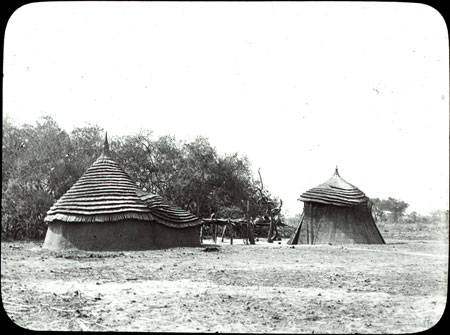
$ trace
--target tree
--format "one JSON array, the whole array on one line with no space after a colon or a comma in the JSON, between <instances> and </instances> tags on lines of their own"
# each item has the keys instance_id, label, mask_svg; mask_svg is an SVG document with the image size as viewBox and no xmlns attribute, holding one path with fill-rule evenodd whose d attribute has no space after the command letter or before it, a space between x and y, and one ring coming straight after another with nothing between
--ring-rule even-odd
<instances>
[{"instance_id":1,"label":"tree","mask_svg":"<svg viewBox=\"0 0 450 335\"><path fill-rule=\"evenodd\" d=\"M386 209L390 211L392 216L392 218L396 223L402 217L403 217L406 210L409 205L405 202L401 200L396 199L389 197L386 202Z\"/></svg>"},{"instance_id":2,"label":"tree","mask_svg":"<svg viewBox=\"0 0 450 335\"><path fill-rule=\"evenodd\" d=\"M86 125L88 126L74 128L70 134L70 142L68 150L67 162L73 170L70 176L70 186L74 183L99 156L102 149L105 134L103 129L96 125Z\"/></svg>"},{"instance_id":3,"label":"tree","mask_svg":"<svg viewBox=\"0 0 450 335\"><path fill-rule=\"evenodd\" d=\"M258 170L259 177L260 181L260 187L257 188L259 194L258 203L261 206L265 209L265 213L264 218L260 218L258 221L262 220L265 221L265 217L269 218L269 224L270 224L269 228L267 242L272 243L278 236L277 226L281 221L281 212L282 202L280 198L278 207L276 207L277 201L271 197L269 192L267 192L264 188L263 182L260 170Z\"/></svg>"},{"instance_id":4,"label":"tree","mask_svg":"<svg viewBox=\"0 0 450 335\"><path fill-rule=\"evenodd\" d=\"M139 133L132 135L122 137L111 143L112 155L136 183L139 188L145 189L153 193L158 193L161 191L157 179L158 168L155 164L154 153L154 147L152 137L152 132L141 130Z\"/></svg>"},{"instance_id":5,"label":"tree","mask_svg":"<svg viewBox=\"0 0 450 335\"><path fill-rule=\"evenodd\" d=\"M67 151L69 140L67 133L60 129L51 117L45 116L38 119L36 126L26 125L16 128L9 124L4 122L4 144L5 152L3 157L5 161L1 164L6 168L6 173L2 175L2 230L6 237L17 237L20 232L24 237L33 238L41 237L45 227L43 221L46 212L53 202L55 197L59 197L65 192L67 187L64 183L68 178Z\"/></svg>"},{"instance_id":6,"label":"tree","mask_svg":"<svg viewBox=\"0 0 450 335\"><path fill-rule=\"evenodd\" d=\"M448 217L449 211L447 210L440 210L436 209L438 210L432 210L429 214L431 223L439 224L444 223L444 224L448 223Z\"/></svg>"},{"instance_id":7,"label":"tree","mask_svg":"<svg viewBox=\"0 0 450 335\"><path fill-rule=\"evenodd\" d=\"M234 208L233 213L239 210L242 216L246 213L246 205L241 202L248 199L253 210L257 207L254 195L256 188L252 181L249 160L236 154L218 155L215 149L205 137L199 137L189 142L179 142L172 136L162 136L155 139L150 131L141 130L139 133L121 137L115 141L114 157L137 183L138 187L143 188L150 192L157 193L166 199L186 209L190 209L196 214L202 217L208 217L214 212L219 216L229 212L226 208ZM259 208L254 214L261 212Z\"/></svg>"},{"instance_id":8,"label":"tree","mask_svg":"<svg viewBox=\"0 0 450 335\"><path fill-rule=\"evenodd\" d=\"M215 200L217 181L214 174L217 172L217 166L218 162L216 150L210 145L209 140L203 137L197 137L194 141L183 144L183 166L178 175L178 197L182 197L187 205L195 204L195 214L201 217L208 217L214 209L213 204Z\"/></svg>"},{"instance_id":9,"label":"tree","mask_svg":"<svg viewBox=\"0 0 450 335\"><path fill-rule=\"evenodd\" d=\"M113 156L137 184L137 186L150 192L158 194L169 200L177 202L175 187L177 183L178 172L182 167L182 151L180 143L172 136L162 136L155 140L151 131L141 130L136 134L124 136L112 142L112 152Z\"/></svg>"},{"instance_id":10,"label":"tree","mask_svg":"<svg viewBox=\"0 0 450 335\"><path fill-rule=\"evenodd\" d=\"M404 201L389 197L388 199L383 199L381 200L377 198L371 199L373 206L373 212L377 219L382 219L386 217L390 217L394 222L398 222L404 216L405 212L409 205Z\"/></svg>"},{"instance_id":11,"label":"tree","mask_svg":"<svg viewBox=\"0 0 450 335\"><path fill-rule=\"evenodd\" d=\"M221 209L219 215L226 217L233 217L225 214L226 209L233 208L234 216L238 216L243 217L247 211L247 199L250 203L252 190L250 164L247 157L240 157L237 153L227 155L218 158L214 179L214 199L215 197L214 206Z\"/></svg>"},{"instance_id":12,"label":"tree","mask_svg":"<svg viewBox=\"0 0 450 335\"><path fill-rule=\"evenodd\" d=\"M3 124L2 155L2 185L6 185L9 179L13 176L16 162L19 156L25 150L26 144L27 139L24 138L22 129L16 126L8 116L5 116L3 120Z\"/></svg>"}]
</instances>

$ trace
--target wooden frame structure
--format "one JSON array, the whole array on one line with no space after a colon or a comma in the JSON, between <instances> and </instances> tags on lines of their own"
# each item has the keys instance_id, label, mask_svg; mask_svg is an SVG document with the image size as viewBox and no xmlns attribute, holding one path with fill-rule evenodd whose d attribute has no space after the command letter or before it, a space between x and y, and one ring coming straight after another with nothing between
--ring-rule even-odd
<instances>
[{"instance_id":1,"label":"wooden frame structure","mask_svg":"<svg viewBox=\"0 0 450 335\"><path fill-rule=\"evenodd\" d=\"M210 225L212 232L211 237L215 244L217 241L217 236L218 226L223 226L222 235L222 243L224 240L225 233L228 228L230 234L230 244L233 244L234 227L238 225L242 226L246 225L246 236L244 236L244 243L249 244L255 244L255 241L253 231L253 223L248 219L231 219L211 218L203 219L203 223L201 227L200 234L200 238L201 244L203 241L203 225Z\"/></svg>"}]
</instances>

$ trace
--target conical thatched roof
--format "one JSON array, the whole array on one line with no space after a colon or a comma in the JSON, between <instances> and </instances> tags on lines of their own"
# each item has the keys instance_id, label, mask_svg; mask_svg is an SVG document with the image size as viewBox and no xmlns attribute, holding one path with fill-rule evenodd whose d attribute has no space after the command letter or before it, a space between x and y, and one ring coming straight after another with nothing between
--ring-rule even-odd
<instances>
[{"instance_id":1,"label":"conical thatched roof","mask_svg":"<svg viewBox=\"0 0 450 335\"><path fill-rule=\"evenodd\" d=\"M96 222L117 221L127 219L133 219L153 221L154 219L149 209L140 198L136 194L137 187L126 172L114 161L110 157L108 141L105 135L105 142L102 154L69 190L51 207L46 216L45 221L50 222L56 220L68 222Z\"/></svg>"},{"instance_id":2,"label":"conical thatched roof","mask_svg":"<svg viewBox=\"0 0 450 335\"><path fill-rule=\"evenodd\" d=\"M339 175L337 166L335 172L331 178L325 182L301 194L299 200L306 202L314 202L340 206L353 206L368 201L368 199L364 193L356 187L346 181Z\"/></svg>"},{"instance_id":3,"label":"conical thatched roof","mask_svg":"<svg viewBox=\"0 0 450 335\"><path fill-rule=\"evenodd\" d=\"M102 153L92 165L68 191L50 208L44 221L49 222L56 220L67 222L104 222L119 221L127 219L133 219L157 222L173 228L182 228L199 225L203 222L197 217L186 211L165 202L160 196L144 192L138 189L127 173L111 158L106 134Z\"/></svg>"},{"instance_id":4,"label":"conical thatched roof","mask_svg":"<svg viewBox=\"0 0 450 335\"><path fill-rule=\"evenodd\" d=\"M175 228L182 228L199 225L203 222L197 217L189 212L168 203L163 200L163 198L158 195L149 193L139 190L138 189L137 193L141 200L145 201L144 202L151 211L151 213L157 222L170 227Z\"/></svg>"}]
</instances>

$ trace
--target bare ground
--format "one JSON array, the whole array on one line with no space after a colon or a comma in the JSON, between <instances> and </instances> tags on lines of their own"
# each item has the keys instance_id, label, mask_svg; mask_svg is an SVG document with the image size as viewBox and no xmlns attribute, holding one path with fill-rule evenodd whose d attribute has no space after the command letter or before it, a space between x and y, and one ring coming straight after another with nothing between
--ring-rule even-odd
<instances>
[{"instance_id":1,"label":"bare ground","mask_svg":"<svg viewBox=\"0 0 450 335\"><path fill-rule=\"evenodd\" d=\"M402 333L426 330L438 322L444 311L447 295L448 241L423 241L388 240L386 245L356 245L288 246L285 242L270 244L260 242L251 246L243 245L241 240L236 240L234 245L219 243L219 251L206 252L205 247L132 252L95 252L73 251L55 252L41 249L41 243L25 242L1 243L1 289L3 306L9 317L19 326L35 330L89 330L94 331L195 332L378 333Z\"/></svg>"}]
</instances>

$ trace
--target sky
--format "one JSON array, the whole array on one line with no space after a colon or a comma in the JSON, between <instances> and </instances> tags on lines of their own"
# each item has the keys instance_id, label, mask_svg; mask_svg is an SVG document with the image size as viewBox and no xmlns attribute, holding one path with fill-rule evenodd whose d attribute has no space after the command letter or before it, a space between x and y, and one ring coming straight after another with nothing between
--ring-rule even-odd
<instances>
[{"instance_id":1,"label":"sky","mask_svg":"<svg viewBox=\"0 0 450 335\"><path fill-rule=\"evenodd\" d=\"M282 200L285 216L301 213L302 203L297 200L301 193L327 180L338 166L341 177L362 190L369 198L399 198L410 205L409 210L424 214L435 209L449 209L449 44L446 24L440 13L428 5L410 3L326 2L128 2L56 2L28 4L15 11L8 22L5 34L3 92L3 112L19 124L33 123L42 115L51 115L66 131L88 124L99 124L111 137L130 134L141 129L151 129L156 136L170 134L181 140L191 140L198 136L206 136L219 153L239 153L248 157L256 178L260 168L266 189Z\"/></svg>"}]
</instances>

